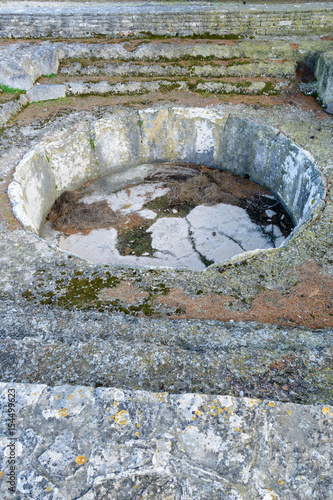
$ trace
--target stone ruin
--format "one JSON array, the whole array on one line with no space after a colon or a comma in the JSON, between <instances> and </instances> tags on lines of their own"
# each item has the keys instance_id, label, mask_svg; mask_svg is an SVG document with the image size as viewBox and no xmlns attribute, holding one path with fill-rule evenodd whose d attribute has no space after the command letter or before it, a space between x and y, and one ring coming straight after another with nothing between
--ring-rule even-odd
<instances>
[{"instance_id":1,"label":"stone ruin","mask_svg":"<svg viewBox=\"0 0 333 500\"><path fill-rule=\"evenodd\" d=\"M332 178L333 47L331 3L178 3L40 2L4 1L0 6L0 170L1 292L0 497L4 499L162 499L241 499L333 499L332 449L333 413L333 221ZM258 189L250 207L269 213L263 224L274 226L274 204L280 202L294 224L275 248L243 246L236 256L210 250L220 228L212 221L211 207L203 197L205 241L195 240L203 258L191 267L182 257L153 267L145 241L145 233L136 236L142 257L128 255L128 260L93 261L95 250L80 257L68 247L64 250L45 231L45 218L52 219L60 200L79 206L82 195L91 196L92 181L112 185L111 196L123 189L128 196L121 209L135 203L130 196L146 177L161 178L167 171L171 180L197 175L201 184L212 178L214 192L221 209L236 195L248 201L250 185ZM167 241L176 248L175 221L182 209L194 232L197 218L188 198L179 205L165 204L163 185L159 198L139 210L160 210L165 217L155 220ZM131 211L127 220L116 214L119 233L144 222ZM110 206L99 200L99 214L109 218ZM88 240L78 240L85 252ZM67 221L65 232L76 228ZM239 239L247 232L239 225ZM92 235L94 226L86 226L86 232Z\"/></svg>"}]
</instances>

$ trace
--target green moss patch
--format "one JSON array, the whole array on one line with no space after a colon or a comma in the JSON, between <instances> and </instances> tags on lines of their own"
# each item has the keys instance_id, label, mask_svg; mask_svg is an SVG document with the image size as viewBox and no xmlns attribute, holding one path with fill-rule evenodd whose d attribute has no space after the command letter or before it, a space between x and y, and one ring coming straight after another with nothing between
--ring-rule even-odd
<instances>
[{"instance_id":1,"label":"green moss patch","mask_svg":"<svg viewBox=\"0 0 333 500\"><path fill-rule=\"evenodd\" d=\"M153 255L154 250L152 247L152 241L151 234L146 232L149 227L151 226L152 222L143 220L139 226L131 228L118 232L117 247L118 250L121 255L130 255L141 256L144 254Z\"/></svg>"}]
</instances>

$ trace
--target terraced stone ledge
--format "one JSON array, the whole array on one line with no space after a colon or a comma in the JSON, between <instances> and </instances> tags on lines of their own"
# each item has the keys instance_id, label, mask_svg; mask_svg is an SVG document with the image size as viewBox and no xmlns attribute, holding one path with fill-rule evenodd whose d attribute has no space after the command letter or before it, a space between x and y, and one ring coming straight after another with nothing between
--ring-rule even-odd
<instances>
[{"instance_id":1,"label":"terraced stone ledge","mask_svg":"<svg viewBox=\"0 0 333 500\"><path fill-rule=\"evenodd\" d=\"M284 40L258 41L199 41L187 39L182 43L177 39L161 42L132 40L131 44L118 40L111 43L21 43L5 45L1 48L0 83L10 89L27 90L29 100L33 102L61 98L71 95L110 95L143 94L153 92L169 92L176 89L183 91L223 94L277 95L294 83L298 63L307 64L316 78L309 86L302 86L307 94L316 92L325 109L331 110L331 61L332 41L321 39L306 40L302 38L294 39L292 43ZM65 75L76 78L66 82ZM42 85L35 80L43 76ZM94 78L87 81L84 76ZM107 76L108 80L102 79L102 75Z\"/></svg>"},{"instance_id":2,"label":"terraced stone ledge","mask_svg":"<svg viewBox=\"0 0 333 500\"><path fill-rule=\"evenodd\" d=\"M258 5L231 3L207 3L191 4L176 2L171 5L167 2L157 2L152 4L140 3L111 3L49 2L30 2L26 5L19 1L10 1L2 4L0 10L1 21L0 28L0 37L5 38L93 38L113 38L119 36L128 37L163 36L200 36L244 38L243 37L287 36L330 35L332 19L331 3L270 4Z\"/></svg>"}]
</instances>

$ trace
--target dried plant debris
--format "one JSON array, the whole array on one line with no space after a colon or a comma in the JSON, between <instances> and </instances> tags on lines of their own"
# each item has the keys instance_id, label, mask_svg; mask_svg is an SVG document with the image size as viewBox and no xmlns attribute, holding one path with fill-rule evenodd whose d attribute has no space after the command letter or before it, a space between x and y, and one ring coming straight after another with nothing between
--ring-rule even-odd
<instances>
[{"instance_id":1,"label":"dried plant debris","mask_svg":"<svg viewBox=\"0 0 333 500\"><path fill-rule=\"evenodd\" d=\"M288 212L279 200L275 198L269 190L262 187L247 178L238 176L230 172L213 169L202 166L196 169L197 174L188 176L188 178L172 182L169 193L146 204L145 207L155 210L164 216L171 216L184 217L197 205L212 205L223 203L238 206L245 209L253 222L266 228L275 224L286 238L294 228L294 224Z\"/></svg>"},{"instance_id":2,"label":"dried plant debris","mask_svg":"<svg viewBox=\"0 0 333 500\"><path fill-rule=\"evenodd\" d=\"M65 191L56 201L52 209L47 218L52 224L52 226L55 230L71 234L77 232L86 233L97 227L102 228L110 227L112 219L114 214L106 201L99 201L91 204L87 204L79 201L80 196L78 192L74 191Z\"/></svg>"}]
</instances>

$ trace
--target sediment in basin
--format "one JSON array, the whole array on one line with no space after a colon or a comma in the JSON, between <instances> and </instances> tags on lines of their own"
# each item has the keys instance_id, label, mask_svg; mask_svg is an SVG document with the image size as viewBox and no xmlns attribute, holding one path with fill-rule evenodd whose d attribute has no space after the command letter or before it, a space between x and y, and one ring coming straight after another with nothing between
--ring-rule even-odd
<instances>
[{"instance_id":1,"label":"sediment in basin","mask_svg":"<svg viewBox=\"0 0 333 500\"><path fill-rule=\"evenodd\" d=\"M269 191L249 180L224 171L194 166L161 164L157 165L148 164L135 167L127 171L126 176L109 174L72 192L64 192L56 202L41 231L41 237L95 264L99 263L156 267L164 266L177 268L184 267L199 271L213 263L223 261L245 251L275 247L279 247L292 230L293 225L288 213Z\"/></svg>"}]
</instances>

